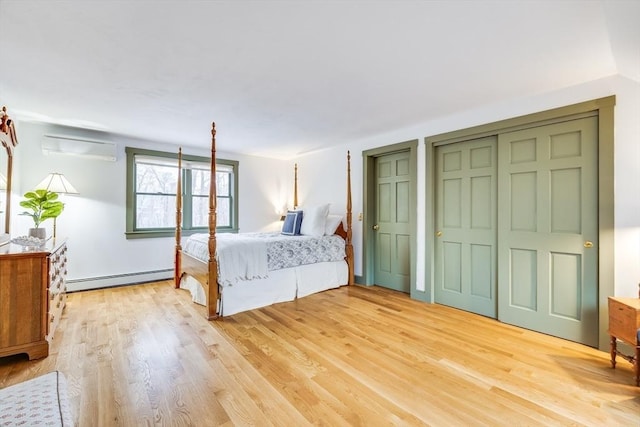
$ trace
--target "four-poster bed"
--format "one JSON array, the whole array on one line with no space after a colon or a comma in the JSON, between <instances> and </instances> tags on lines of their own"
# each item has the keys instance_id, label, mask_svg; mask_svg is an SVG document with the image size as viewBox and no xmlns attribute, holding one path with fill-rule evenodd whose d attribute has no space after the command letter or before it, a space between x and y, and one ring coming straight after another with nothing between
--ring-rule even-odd
<instances>
[{"instance_id":1,"label":"four-poster bed","mask_svg":"<svg viewBox=\"0 0 640 427\"><path fill-rule=\"evenodd\" d=\"M354 283L352 232L352 216L350 164L350 154L347 152L347 197L346 230L340 214L338 224L322 235L306 235L286 236L279 233L252 233L216 235L216 130L213 122L211 133L211 174L209 198L209 235L197 235L189 237L183 248L181 231L182 215L182 180L179 172L176 206L175 287L190 289L195 301L207 307L207 318L213 319L278 302L288 301L320 291ZM327 203L324 213L317 213L313 209L303 210L302 225L306 215L308 224L315 224L314 218L324 216L323 221L329 216ZM296 164L294 183L294 209L297 209L297 168ZM250 258L255 264L237 265L237 258ZM252 272L243 277L233 275L230 271ZM180 149L178 162L180 171L182 152ZM304 253L305 259L292 259L301 257Z\"/></svg>"}]
</instances>

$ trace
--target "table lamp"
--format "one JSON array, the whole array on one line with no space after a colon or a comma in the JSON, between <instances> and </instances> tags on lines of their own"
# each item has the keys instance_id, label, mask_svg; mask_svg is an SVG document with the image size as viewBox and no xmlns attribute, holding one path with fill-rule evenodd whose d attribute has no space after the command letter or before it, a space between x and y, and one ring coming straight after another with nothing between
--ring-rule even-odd
<instances>
[{"instance_id":1,"label":"table lamp","mask_svg":"<svg viewBox=\"0 0 640 427\"><path fill-rule=\"evenodd\" d=\"M38 189L42 189L57 193L58 194L79 194L78 192L72 185L64 176L63 174L57 172L48 174L35 188ZM53 218L54 223L53 228L53 238L56 239L56 219L58 218Z\"/></svg>"}]
</instances>

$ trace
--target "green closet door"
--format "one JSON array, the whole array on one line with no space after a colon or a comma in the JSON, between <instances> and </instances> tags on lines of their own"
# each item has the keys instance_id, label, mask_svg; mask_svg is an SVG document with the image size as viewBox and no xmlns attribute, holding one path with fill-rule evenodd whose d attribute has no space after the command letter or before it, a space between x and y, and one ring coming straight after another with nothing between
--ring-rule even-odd
<instances>
[{"instance_id":1,"label":"green closet door","mask_svg":"<svg viewBox=\"0 0 640 427\"><path fill-rule=\"evenodd\" d=\"M497 305L496 298L497 287L496 282L496 199L497 137L490 137L480 139L436 147L436 193L435 282L435 302L456 307L471 312L495 318Z\"/></svg>"},{"instance_id":2,"label":"green closet door","mask_svg":"<svg viewBox=\"0 0 640 427\"><path fill-rule=\"evenodd\" d=\"M378 285L407 293L410 293L410 204L411 174L409 158L411 154L407 151L376 157L375 162L376 184L376 222L374 226L375 244L374 283Z\"/></svg>"},{"instance_id":3,"label":"green closet door","mask_svg":"<svg viewBox=\"0 0 640 427\"><path fill-rule=\"evenodd\" d=\"M584 118L525 130L501 134L498 143L499 155L498 298L498 316L501 321L596 347L598 343L597 270L598 263L597 178L597 118Z\"/></svg>"}]
</instances>

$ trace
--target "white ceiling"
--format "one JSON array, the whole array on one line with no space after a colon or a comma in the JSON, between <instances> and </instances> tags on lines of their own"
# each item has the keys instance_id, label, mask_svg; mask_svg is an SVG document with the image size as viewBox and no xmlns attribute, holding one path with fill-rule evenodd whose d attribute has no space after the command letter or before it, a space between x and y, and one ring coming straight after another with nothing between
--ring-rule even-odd
<instances>
[{"instance_id":1,"label":"white ceiling","mask_svg":"<svg viewBox=\"0 0 640 427\"><path fill-rule=\"evenodd\" d=\"M0 0L0 101L16 119L36 119L191 146L209 147L211 121L217 122L218 150L283 158L421 123L482 105L534 95L616 74L640 81L640 0L596 1L305 1L168 1L27 1Z\"/></svg>"}]
</instances>

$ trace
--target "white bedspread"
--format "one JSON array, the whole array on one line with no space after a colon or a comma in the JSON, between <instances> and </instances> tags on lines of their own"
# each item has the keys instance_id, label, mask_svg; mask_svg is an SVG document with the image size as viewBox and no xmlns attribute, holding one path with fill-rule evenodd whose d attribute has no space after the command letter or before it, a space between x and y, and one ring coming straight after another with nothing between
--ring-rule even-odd
<instances>
[{"instance_id":1,"label":"white bedspread","mask_svg":"<svg viewBox=\"0 0 640 427\"><path fill-rule=\"evenodd\" d=\"M216 235L216 257L218 264L218 282L223 286L231 286L235 284L240 280L250 280L264 278L268 277L267 260L267 245L265 241L238 234L225 233ZM191 236L190 240L200 242L202 247L206 247L208 240L208 234L198 234ZM190 253L191 248L185 245L185 252Z\"/></svg>"},{"instance_id":2,"label":"white bedspread","mask_svg":"<svg viewBox=\"0 0 640 427\"><path fill-rule=\"evenodd\" d=\"M328 262L343 261L345 257L345 240L336 235L319 237L305 236L289 236L273 233L253 233L233 234L229 233L217 234L216 238L217 242L216 259L218 263L218 281L223 286L230 286L242 281L267 278L270 272L282 269L305 265ZM208 260L208 234L194 234L187 239L183 246L183 251L205 262Z\"/></svg>"}]
</instances>

